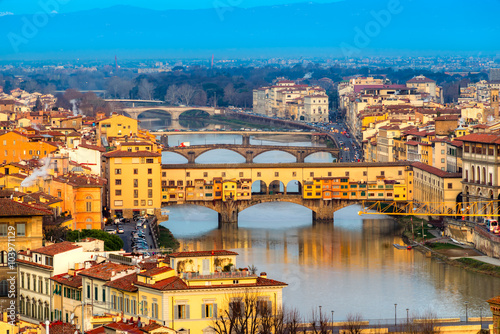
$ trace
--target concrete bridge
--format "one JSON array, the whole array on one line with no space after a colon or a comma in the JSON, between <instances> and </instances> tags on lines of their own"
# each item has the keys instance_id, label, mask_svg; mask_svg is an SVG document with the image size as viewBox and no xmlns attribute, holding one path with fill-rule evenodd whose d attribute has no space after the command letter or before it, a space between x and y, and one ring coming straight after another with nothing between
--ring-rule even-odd
<instances>
[{"instance_id":1,"label":"concrete bridge","mask_svg":"<svg viewBox=\"0 0 500 334\"><path fill-rule=\"evenodd\" d=\"M263 145L265 146L249 145L249 136L243 135L243 145L224 144L204 145L199 145L187 147L171 147L163 149L164 152L171 152L179 154L188 159L188 163L194 163L197 158L204 153L214 150L221 149L229 150L238 153L246 159L246 163L253 163L253 159L263 153L271 151L280 151L289 153L295 157L297 163L304 163L305 158L314 153L323 152L329 153L338 160L339 148L316 147L274 146Z\"/></svg>"},{"instance_id":2,"label":"concrete bridge","mask_svg":"<svg viewBox=\"0 0 500 334\"><path fill-rule=\"evenodd\" d=\"M187 111L194 110L201 110L209 114L209 115L222 114L223 110L210 107L187 107L165 106L150 106L146 107L133 107L123 108L123 111L127 113L131 118L138 119L138 116L144 112L149 111L162 111L170 115L172 119L172 125L179 120L180 115Z\"/></svg>"},{"instance_id":3,"label":"concrete bridge","mask_svg":"<svg viewBox=\"0 0 500 334\"><path fill-rule=\"evenodd\" d=\"M264 195L253 195L251 200L209 201L189 201L188 204L203 206L218 212L218 218L219 228L223 228L227 226L237 226L239 212L255 205L271 202L285 202L297 204L306 207L312 211L312 218L313 224L320 223L332 223L334 212L351 205L361 203L361 201L345 200L336 200L324 201L320 199L303 199L301 195L289 195L279 194L271 195L268 194ZM174 205L175 203L164 202L162 206ZM272 224L272 217L269 217L270 224Z\"/></svg>"}]
</instances>

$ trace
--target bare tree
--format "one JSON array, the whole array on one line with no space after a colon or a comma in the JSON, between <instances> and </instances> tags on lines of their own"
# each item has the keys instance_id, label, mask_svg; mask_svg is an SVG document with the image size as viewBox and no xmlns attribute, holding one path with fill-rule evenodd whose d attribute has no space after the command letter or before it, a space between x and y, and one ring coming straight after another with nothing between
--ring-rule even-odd
<instances>
[{"instance_id":1,"label":"bare tree","mask_svg":"<svg viewBox=\"0 0 500 334\"><path fill-rule=\"evenodd\" d=\"M286 333L285 328L286 330L285 321L285 317L286 311L284 307L277 309L274 315L272 325L273 333L276 334L282 334Z\"/></svg>"},{"instance_id":2,"label":"bare tree","mask_svg":"<svg viewBox=\"0 0 500 334\"><path fill-rule=\"evenodd\" d=\"M170 103L173 104L178 104L180 101L179 89L175 84L168 87L165 97L165 101Z\"/></svg>"},{"instance_id":3,"label":"bare tree","mask_svg":"<svg viewBox=\"0 0 500 334\"><path fill-rule=\"evenodd\" d=\"M314 309L313 308L311 315L310 321L309 322L312 332L316 334L327 334L328 332L328 323L326 315L321 310L318 312Z\"/></svg>"},{"instance_id":4,"label":"bare tree","mask_svg":"<svg viewBox=\"0 0 500 334\"><path fill-rule=\"evenodd\" d=\"M285 325L285 332L289 334L299 334L300 315L299 311L296 309L292 309L286 312L285 313L284 319Z\"/></svg>"},{"instance_id":5,"label":"bare tree","mask_svg":"<svg viewBox=\"0 0 500 334\"><path fill-rule=\"evenodd\" d=\"M155 87L154 83L150 83L147 79L142 79L139 84L138 89L138 94L141 99L148 100L152 100Z\"/></svg>"},{"instance_id":6,"label":"bare tree","mask_svg":"<svg viewBox=\"0 0 500 334\"><path fill-rule=\"evenodd\" d=\"M202 89L198 89L200 90L197 90L193 99L193 101L194 105L201 106L206 106L207 104L207 93Z\"/></svg>"},{"instance_id":7,"label":"bare tree","mask_svg":"<svg viewBox=\"0 0 500 334\"><path fill-rule=\"evenodd\" d=\"M436 328L437 320L437 315L431 311L427 311L421 315L414 315L407 323L404 327L404 332L411 334L420 334L418 333L427 334L437 334L441 332Z\"/></svg>"},{"instance_id":8,"label":"bare tree","mask_svg":"<svg viewBox=\"0 0 500 334\"><path fill-rule=\"evenodd\" d=\"M178 92L181 102L187 106L188 106L192 104L193 98L196 92L195 88L187 84L183 84L183 85L179 87Z\"/></svg>"},{"instance_id":9,"label":"bare tree","mask_svg":"<svg viewBox=\"0 0 500 334\"><path fill-rule=\"evenodd\" d=\"M211 324L217 334L257 334L261 328L261 315L267 313L266 309L261 309L259 303L258 294L251 292L243 292L245 293L229 296L228 295L227 307L221 310Z\"/></svg>"},{"instance_id":10,"label":"bare tree","mask_svg":"<svg viewBox=\"0 0 500 334\"><path fill-rule=\"evenodd\" d=\"M115 76L110 79L107 83L107 92L115 98L127 98L130 96L130 92L133 87L133 84L129 81Z\"/></svg>"},{"instance_id":11,"label":"bare tree","mask_svg":"<svg viewBox=\"0 0 500 334\"><path fill-rule=\"evenodd\" d=\"M360 334L362 331L362 324L363 320L361 315L359 313L353 314L349 313L347 316L346 322L344 326L345 331L350 334Z\"/></svg>"},{"instance_id":12,"label":"bare tree","mask_svg":"<svg viewBox=\"0 0 500 334\"><path fill-rule=\"evenodd\" d=\"M233 105L235 104L236 92L233 84L231 83L229 83L224 89L224 97L228 104Z\"/></svg>"}]
</instances>

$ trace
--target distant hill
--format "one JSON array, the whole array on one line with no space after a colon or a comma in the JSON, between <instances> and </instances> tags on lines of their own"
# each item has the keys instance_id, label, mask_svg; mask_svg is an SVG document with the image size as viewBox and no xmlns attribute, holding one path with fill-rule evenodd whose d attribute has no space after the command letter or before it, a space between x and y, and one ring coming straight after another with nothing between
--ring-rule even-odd
<instances>
[{"instance_id":1,"label":"distant hill","mask_svg":"<svg viewBox=\"0 0 500 334\"><path fill-rule=\"evenodd\" d=\"M500 0L466 1L436 0L346 0L327 4L305 3L244 9L238 8L217 8L198 10L181 10L157 11L126 6L122 6L63 14L28 15L24 16L8 15L0 17L0 30L7 33L0 34L0 59L31 57L96 57L117 53L123 57L139 56L144 57L161 55L165 57L190 56L207 56L212 53L242 57L247 56L326 55L407 54L415 52L433 55L438 51L451 53L492 54L498 51L497 41L500 24L496 14L500 11ZM388 10L393 10L390 16L373 14Z\"/></svg>"}]
</instances>

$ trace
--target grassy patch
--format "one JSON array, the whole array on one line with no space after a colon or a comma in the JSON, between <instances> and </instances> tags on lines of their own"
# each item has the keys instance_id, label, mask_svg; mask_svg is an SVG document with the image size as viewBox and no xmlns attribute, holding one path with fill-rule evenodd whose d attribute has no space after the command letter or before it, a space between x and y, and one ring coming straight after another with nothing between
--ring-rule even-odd
<instances>
[{"instance_id":1,"label":"grassy patch","mask_svg":"<svg viewBox=\"0 0 500 334\"><path fill-rule=\"evenodd\" d=\"M497 274L497 275L500 274L500 267L490 264L486 263L470 258L461 258L456 260L454 260L469 267L475 269L479 271Z\"/></svg>"},{"instance_id":2,"label":"grassy patch","mask_svg":"<svg viewBox=\"0 0 500 334\"><path fill-rule=\"evenodd\" d=\"M460 247L460 246L448 243L444 243L439 242L435 243L430 243L425 245L434 250L438 250L453 249L463 249L463 247Z\"/></svg>"},{"instance_id":3,"label":"grassy patch","mask_svg":"<svg viewBox=\"0 0 500 334\"><path fill-rule=\"evenodd\" d=\"M177 240L173 235L169 229L161 225L159 227L159 234L158 241L159 247L170 248L174 251L178 249L180 245L180 244Z\"/></svg>"}]
</instances>

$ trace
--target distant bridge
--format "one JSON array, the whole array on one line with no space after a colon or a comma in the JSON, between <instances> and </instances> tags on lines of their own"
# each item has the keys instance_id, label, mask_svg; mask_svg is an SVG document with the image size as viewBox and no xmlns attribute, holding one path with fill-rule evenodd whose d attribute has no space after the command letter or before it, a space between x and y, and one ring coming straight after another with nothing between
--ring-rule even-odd
<instances>
[{"instance_id":1,"label":"distant bridge","mask_svg":"<svg viewBox=\"0 0 500 334\"><path fill-rule=\"evenodd\" d=\"M180 115L187 111L194 110L200 110L204 111L210 115L214 115L216 114L223 113L222 109L218 109L211 107L187 107L165 106L150 106L146 107L137 107L123 108L123 111L127 113L131 117L138 120L138 116L144 112L151 111L162 111L171 116L172 120L172 127L176 121L178 122Z\"/></svg>"},{"instance_id":2,"label":"distant bridge","mask_svg":"<svg viewBox=\"0 0 500 334\"><path fill-rule=\"evenodd\" d=\"M179 154L188 159L188 163L194 163L197 158L204 153L214 150L221 149L229 150L238 153L246 159L246 163L253 163L254 158L263 153L271 151L280 151L288 153L295 157L297 163L303 163L306 157L314 153L323 152L330 153L334 157L338 159L339 152L339 148L317 147L287 146L249 145L248 141L248 136L243 138L244 145L223 144L203 145L199 145L187 147L171 147L163 149L164 152L171 152Z\"/></svg>"}]
</instances>

